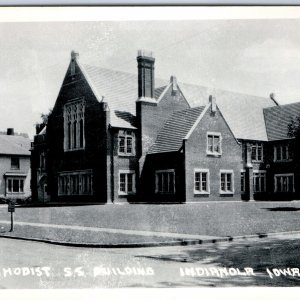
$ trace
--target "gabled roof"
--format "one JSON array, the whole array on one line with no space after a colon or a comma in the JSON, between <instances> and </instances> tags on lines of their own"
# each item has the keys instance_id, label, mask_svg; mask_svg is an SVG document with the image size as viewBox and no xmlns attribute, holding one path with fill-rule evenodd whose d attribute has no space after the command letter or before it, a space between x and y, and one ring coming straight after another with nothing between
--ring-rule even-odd
<instances>
[{"instance_id":1,"label":"gabled roof","mask_svg":"<svg viewBox=\"0 0 300 300\"><path fill-rule=\"evenodd\" d=\"M148 154L177 151L182 147L183 140L193 126L196 121L204 110L205 106L200 106L202 107L197 107L184 110L178 111L172 114L169 119L168 119L159 133L155 142L149 150Z\"/></svg>"},{"instance_id":2,"label":"gabled roof","mask_svg":"<svg viewBox=\"0 0 300 300\"><path fill-rule=\"evenodd\" d=\"M291 121L296 119L296 117L300 116L300 102L295 103L268 108L264 109L264 114L267 133L269 141L281 140L289 138L288 133L288 126L291 122Z\"/></svg>"},{"instance_id":3,"label":"gabled roof","mask_svg":"<svg viewBox=\"0 0 300 300\"><path fill-rule=\"evenodd\" d=\"M269 98L259 97L221 90L212 90L206 87L183 83L179 81L178 85L191 107L196 107L208 104L209 95L212 94L216 97L217 104L219 108L236 138L241 139L249 139L267 141L267 136L263 113L263 108L274 106L274 102ZM94 88L99 96L104 96L104 101L107 102L111 112L111 126L125 128L135 128L135 103L138 97L138 82L137 75L83 64L79 66L89 78ZM166 80L155 78L155 84L157 87L155 90L155 98L158 99L164 91L169 82Z\"/></svg>"},{"instance_id":4,"label":"gabled roof","mask_svg":"<svg viewBox=\"0 0 300 300\"><path fill-rule=\"evenodd\" d=\"M15 155L30 156L30 152L31 142L29 138L26 138L22 136L14 135L6 135L2 134L4 135L0 135L0 155Z\"/></svg>"},{"instance_id":5,"label":"gabled roof","mask_svg":"<svg viewBox=\"0 0 300 300\"><path fill-rule=\"evenodd\" d=\"M129 128L135 128L135 109L136 111L135 103L138 97L137 75L93 66L87 65L79 65L83 72L87 75L98 95L103 96L108 105L111 112L111 118L110 122L112 127ZM155 96L159 97L165 87L155 89Z\"/></svg>"}]
</instances>

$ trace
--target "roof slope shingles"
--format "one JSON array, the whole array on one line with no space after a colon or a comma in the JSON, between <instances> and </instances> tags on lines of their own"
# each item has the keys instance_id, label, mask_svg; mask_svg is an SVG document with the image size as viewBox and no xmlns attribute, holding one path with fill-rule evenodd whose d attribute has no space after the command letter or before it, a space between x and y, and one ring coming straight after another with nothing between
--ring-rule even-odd
<instances>
[{"instance_id":1,"label":"roof slope shingles","mask_svg":"<svg viewBox=\"0 0 300 300\"><path fill-rule=\"evenodd\" d=\"M295 103L268 108L264 109L264 114L267 133L269 141L281 140L285 139L289 139L288 132L288 126L294 118L294 121L300 114L300 102Z\"/></svg>"},{"instance_id":2,"label":"roof slope shingles","mask_svg":"<svg viewBox=\"0 0 300 300\"><path fill-rule=\"evenodd\" d=\"M15 155L30 156L30 145L31 143L29 138L26 138L22 136L10 135L0 135L0 155Z\"/></svg>"},{"instance_id":3,"label":"roof slope shingles","mask_svg":"<svg viewBox=\"0 0 300 300\"><path fill-rule=\"evenodd\" d=\"M263 112L263 108L274 106L274 102L269 98L259 97L221 90L212 90L206 87L178 82L180 89L191 107L206 105L208 103L209 95L212 94L216 97L217 104L232 131L237 139L243 139L267 141L267 136ZM81 65L81 67L90 79L98 95L103 95L111 111L111 125L115 127L134 128L135 108L135 103L138 97L138 82L137 75L88 65ZM155 98L158 99L163 92L169 81L156 78L155 83L158 88L155 89ZM122 117L126 113L127 118Z\"/></svg>"},{"instance_id":4,"label":"roof slope shingles","mask_svg":"<svg viewBox=\"0 0 300 300\"><path fill-rule=\"evenodd\" d=\"M159 133L155 142L151 147L148 153L149 154L177 151L181 148L183 139L188 133L198 118L204 110L204 106L192 108L175 112L170 117L166 122L163 127Z\"/></svg>"}]
</instances>

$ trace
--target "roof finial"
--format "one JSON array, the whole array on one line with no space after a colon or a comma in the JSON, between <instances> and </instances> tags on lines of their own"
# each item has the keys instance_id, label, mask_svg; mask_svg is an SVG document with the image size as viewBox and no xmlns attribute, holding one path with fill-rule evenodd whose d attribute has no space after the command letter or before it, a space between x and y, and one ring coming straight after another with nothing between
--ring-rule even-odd
<instances>
[{"instance_id":1,"label":"roof finial","mask_svg":"<svg viewBox=\"0 0 300 300\"><path fill-rule=\"evenodd\" d=\"M279 106L279 104L276 99L275 93L271 92L273 93L270 93L270 99L273 100L274 103L278 106Z\"/></svg>"}]
</instances>

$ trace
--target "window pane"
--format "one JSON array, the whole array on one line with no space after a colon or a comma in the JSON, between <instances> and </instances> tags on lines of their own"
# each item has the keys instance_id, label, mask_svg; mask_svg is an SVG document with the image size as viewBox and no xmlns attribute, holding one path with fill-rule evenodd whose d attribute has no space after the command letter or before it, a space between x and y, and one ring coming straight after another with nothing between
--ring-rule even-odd
<instances>
[{"instance_id":1,"label":"window pane","mask_svg":"<svg viewBox=\"0 0 300 300\"><path fill-rule=\"evenodd\" d=\"M208 150L209 152L213 152L213 136L209 135L208 136Z\"/></svg>"},{"instance_id":2,"label":"window pane","mask_svg":"<svg viewBox=\"0 0 300 300\"><path fill-rule=\"evenodd\" d=\"M12 192L12 180L10 179L8 179L8 192Z\"/></svg>"},{"instance_id":3,"label":"window pane","mask_svg":"<svg viewBox=\"0 0 300 300\"><path fill-rule=\"evenodd\" d=\"M196 191L200 191L200 172L196 172L195 175L195 189Z\"/></svg>"},{"instance_id":4,"label":"window pane","mask_svg":"<svg viewBox=\"0 0 300 300\"><path fill-rule=\"evenodd\" d=\"M226 185L227 191L231 191L232 190L231 185L231 174L227 174L227 180Z\"/></svg>"},{"instance_id":5,"label":"window pane","mask_svg":"<svg viewBox=\"0 0 300 300\"><path fill-rule=\"evenodd\" d=\"M20 192L22 192L23 194L24 190L24 180L20 180Z\"/></svg>"},{"instance_id":6,"label":"window pane","mask_svg":"<svg viewBox=\"0 0 300 300\"><path fill-rule=\"evenodd\" d=\"M129 192L133 192L133 174L127 174L127 191Z\"/></svg>"},{"instance_id":7,"label":"window pane","mask_svg":"<svg viewBox=\"0 0 300 300\"><path fill-rule=\"evenodd\" d=\"M281 160L281 147L280 146L276 146L276 160Z\"/></svg>"},{"instance_id":8,"label":"window pane","mask_svg":"<svg viewBox=\"0 0 300 300\"><path fill-rule=\"evenodd\" d=\"M169 185L168 192L174 192L174 174L172 172L168 173L169 175Z\"/></svg>"},{"instance_id":9,"label":"window pane","mask_svg":"<svg viewBox=\"0 0 300 300\"><path fill-rule=\"evenodd\" d=\"M126 192L126 178L125 174L121 173L123 174L120 174L120 191L122 192Z\"/></svg>"},{"instance_id":10,"label":"window pane","mask_svg":"<svg viewBox=\"0 0 300 300\"><path fill-rule=\"evenodd\" d=\"M202 191L207 191L207 173L201 173L202 177Z\"/></svg>"},{"instance_id":11,"label":"window pane","mask_svg":"<svg viewBox=\"0 0 300 300\"><path fill-rule=\"evenodd\" d=\"M287 159L287 149L288 151L287 146L283 146L282 149L282 159L285 160Z\"/></svg>"},{"instance_id":12,"label":"window pane","mask_svg":"<svg viewBox=\"0 0 300 300\"><path fill-rule=\"evenodd\" d=\"M221 175L221 190L224 191L225 191L225 175L223 172Z\"/></svg>"},{"instance_id":13,"label":"window pane","mask_svg":"<svg viewBox=\"0 0 300 300\"><path fill-rule=\"evenodd\" d=\"M121 153L125 153L125 137L119 137L119 152Z\"/></svg>"},{"instance_id":14,"label":"window pane","mask_svg":"<svg viewBox=\"0 0 300 300\"><path fill-rule=\"evenodd\" d=\"M294 188L293 183L293 176L288 176L288 190L289 192L293 192Z\"/></svg>"},{"instance_id":15,"label":"window pane","mask_svg":"<svg viewBox=\"0 0 300 300\"><path fill-rule=\"evenodd\" d=\"M127 137L127 153L132 153L132 137Z\"/></svg>"},{"instance_id":16,"label":"window pane","mask_svg":"<svg viewBox=\"0 0 300 300\"><path fill-rule=\"evenodd\" d=\"M77 123L78 122L74 121L73 126L73 148L77 148Z\"/></svg>"},{"instance_id":17,"label":"window pane","mask_svg":"<svg viewBox=\"0 0 300 300\"><path fill-rule=\"evenodd\" d=\"M244 192L245 190L245 174L243 171L241 174L241 191Z\"/></svg>"},{"instance_id":18,"label":"window pane","mask_svg":"<svg viewBox=\"0 0 300 300\"><path fill-rule=\"evenodd\" d=\"M14 179L13 182L13 192L17 192L15 193L19 192L19 180L18 179Z\"/></svg>"},{"instance_id":19,"label":"window pane","mask_svg":"<svg viewBox=\"0 0 300 300\"><path fill-rule=\"evenodd\" d=\"M256 157L256 146L252 146L251 150L252 148L251 159L253 160L257 160Z\"/></svg>"},{"instance_id":20,"label":"window pane","mask_svg":"<svg viewBox=\"0 0 300 300\"><path fill-rule=\"evenodd\" d=\"M80 147L81 149L83 146L83 138L84 134L83 133L84 129L83 126L84 128L83 124L83 120L81 118L80 122L79 131Z\"/></svg>"},{"instance_id":21,"label":"window pane","mask_svg":"<svg viewBox=\"0 0 300 300\"><path fill-rule=\"evenodd\" d=\"M169 182L168 182L169 180L168 173L162 173L163 179L163 192L167 192L168 190Z\"/></svg>"},{"instance_id":22,"label":"window pane","mask_svg":"<svg viewBox=\"0 0 300 300\"><path fill-rule=\"evenodd\" d=\"M261 190L259 191L264 192L265 192L265 174L262 174L261 179Z\"/></svg>"},{"instance_id":23,"label":"window pane","mask_svg":"<svg viewBox=\"0 0 300 300\"><path fill-rule=\"evenodd\" d=\"M11 157L11 168L14 169L19 169L20 165L19 167L19 157Z\"/></svg>"},{"instance_id":24,"label":"window pane","mask_svg":"<svg viewBox=\"0 0 300 300\"><path fill-rule=\"evenodd\" d=\"M215 152L219 153L220 151L220 137L218 136L214 136L213 145L214 143L214 152Z\"/></svg>"},{"instance_id":25,"label":"window pane","mask_svg":"<svg viewBox=\"0 0 300 300\"><path fill-rule=\"evenodd\" d=\"M262 146L260 145L261 146L257 146L257 160L260 161L262 160Z\"/></svg>"},{"instance_id":26,"label":"window pane","mask_svg":"<svg viewBox=\"0 0 300 300\"><path fill-rule=\"evenodd\" d=\"M71 122L69 122L68 125L68 149L71 149Z\"/></svg>"},{"instance_id":27,"label":"window pane","mask_svg":"<svg viewBox=\"0 0 300 300\"><path fill-rule=\"evenodd\" d=\"M162 173L158 173L157 175L158 179L158 191L161 192L163 191L163 175Z\"/></svg>"}]
</instances>

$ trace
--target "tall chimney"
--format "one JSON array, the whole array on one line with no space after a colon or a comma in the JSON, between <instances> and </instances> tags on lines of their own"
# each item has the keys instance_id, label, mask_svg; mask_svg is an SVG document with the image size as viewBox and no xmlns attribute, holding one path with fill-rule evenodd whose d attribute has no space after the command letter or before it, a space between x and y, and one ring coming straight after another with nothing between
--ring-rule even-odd
<instances>
[{"instance_id":1,"label":"tall chimney","mask_svg":"<svg viewBox=\"0 0 300 300\"><path fill-rule=\"evenodd\" d=\"M7 128L7 135L12 135L13 137L14 133L14 128Z\"/></svg>"},{"instance_id":2,"label":"tall chimney","mask_svg":"<svg viewBox=\"0 0 300 300\"><path fill-rule=\"evenodd\" d=\"M138 96L139 100L148 99L153 99L154 97L154 67L155 59L153 56L152 52L147 51L143 50L139 50L138 53L137 57L138 69Z\"/></svg>"}]
</instances>

